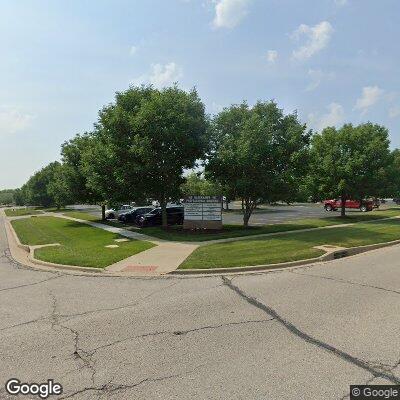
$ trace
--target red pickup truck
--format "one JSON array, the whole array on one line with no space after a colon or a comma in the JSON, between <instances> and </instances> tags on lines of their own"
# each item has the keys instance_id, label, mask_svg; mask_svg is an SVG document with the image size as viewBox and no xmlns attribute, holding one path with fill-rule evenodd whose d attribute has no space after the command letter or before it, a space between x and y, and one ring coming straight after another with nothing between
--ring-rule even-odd
<instances>
[{"instance_id":1,"label":"red pickup truck","mask_svg":"<svg viewBox=\"0 0 400 400\"><path fill-rule=\"evenodd\" d=\"M350 199L345 201L345 208L356 209L358 209L363 212L372 211L374 206L373 201L367 200L360 201L356 200L350 200ZM324 207L326 211L336 211L341 208L342 204L341 200L339 199L335 199L331 200L325 200L324 203Z\"/></svg>"}]
</instances>

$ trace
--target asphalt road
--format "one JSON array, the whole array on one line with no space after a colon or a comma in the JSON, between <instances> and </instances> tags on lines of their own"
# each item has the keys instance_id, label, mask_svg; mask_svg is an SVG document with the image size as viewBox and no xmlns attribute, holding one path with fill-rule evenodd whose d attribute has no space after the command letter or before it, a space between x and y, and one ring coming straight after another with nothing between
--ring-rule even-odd
<instances>
[{"instance_id":1,"label":"asphalt road","mask_svg":"<svg viewBox=\"0 0 400 400\"><path fill-rule=\"evenodd\" d=\"M216 399L321 400L346 398L350 384L398 384L400 380L400 246L394 247L324 264L318 264L289 271L248 275L199 277L129 278L94 277L34 271L12 262L8 251L2 221L0 223L0 399L15 399L5 393L4 383L13 376L24 382L43 382L50 378L63 385L64 393L59 398L86 399Z\"/></svg>"}]
</instances>

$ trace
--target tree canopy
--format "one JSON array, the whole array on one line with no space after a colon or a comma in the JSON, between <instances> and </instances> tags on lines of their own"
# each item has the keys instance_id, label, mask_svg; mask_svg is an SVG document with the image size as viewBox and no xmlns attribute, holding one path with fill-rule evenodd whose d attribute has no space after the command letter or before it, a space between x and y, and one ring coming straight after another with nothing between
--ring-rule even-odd
<instances>
[{"instance_id":1,"label":"tree canopy","mask_svg":"<svg viewBox=\"0 0 400 400\"><path fill-rule=\"evenodd\" d=\"M207 149L207 123L204 107L195 90L188 92L173 87L157 90L150 86L132 87L126 91L116 94L115 102L102 109L93 134L94 141L89 153L86 154L86 168L89 186L98 189L106 199L120 200L130 198L136 199L150 198L159 200L163 211L163 224L166 225L166 205L168 200L180 197L180 185L184 182L183 173L185 169L194 168L197 159L203 158Z\"/></svg>"},{"instance_id":2,"label":"tree canopy","mask_svg":"<svg viewBox=\"0 0 400 400\"><path fill-rule=\"evenodd\" d=\"M215 117L211 124L212 141L214 145L206 166L206 174L225 187L242 201L243 220L246 227L254 208L262 201L270 202L286 198L288 193L296 191L298 180L306 173L309 145L311 132L299 121L296 113L285 115L275 102L258 102L253 108L244 103L225 109Z\"/></svg>"},{"instance_id":3,"label":"tree canopy","mask_svg":"<svg viewBox=\"0 0 400 400\"><path fill-rule=\"evenodd\" d=\"M357 199L361 200L368 196L377 196L381 194L391 161L387 129L379 125L368 123L355 126L348 124L339 129L332 127L327 128L313 137L311 151L310 180L314 193L321 198L342 198L342 215L345 216L345 201L349 199Z\"/></svg>"},{"instance_id":4,"label":"tree canopy","mask_svg":"<svg viewBox=\"0 0 400 400\"><path fill-rule=\"evenodd\" d=\"M347 124L340 128L329 127L314 135L298 118L297 113L285 114L274 101L259 101L253 107L245 103L230 106L210 119L205 113L205 108L196 91L183 91L176 86L160 89L145 85L116 93L114 101L101 109L92 131L77 135L61 145L61 162L53 162L35 173L20 189L0 192L0 203L62 207L69 203L96 203L102 205L102 214L105 219L105 206L134 201L140 204L158 199L162 209L163 225L167 226L166 203L187 195L224 195L228 206L229 200L238 199L242 202L243 222L246 227L255 208L261 203L286 202L342 198L344 216L346 199L361 200L370 197L400 197L400 149L390 150L388 130L384 127L370 122L355 126ZM204 172L195 168L203 164ZM186 173L193 169L199 172Z\"/></svg>"}]
</instances>

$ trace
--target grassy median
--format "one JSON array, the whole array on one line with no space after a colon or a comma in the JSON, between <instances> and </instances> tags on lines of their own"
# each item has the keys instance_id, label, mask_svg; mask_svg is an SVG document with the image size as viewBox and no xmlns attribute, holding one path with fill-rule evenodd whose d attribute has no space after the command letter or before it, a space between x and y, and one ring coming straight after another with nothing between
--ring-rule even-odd
<instances>
[{"instance_id":1,"label":"grassy median","mask_svg":"<svg viewBox=\"0 0 400 400\"><path fill-rule=\"evenodd\" d=\"M197 249L181 264L180 269L205 268L222 268L269 264L312 258L323 254L324 252L312 247L326 244L347 247L352 247L386 242L400 239L400 220L395 219L366 223L359 223L353 226L327 229L310 232L299 233L294 232L274 237L243 240L202 246Z\"/></svg>"},{"instance_id":2,"label":"grassy median","mask_svg":"<svg viewBox=\"0 0 400 400\"><path fill-rule=\"evenodd\" d=\"M115 239L121 238L121 236L77 222L55 217L32 217L27 219L13 220L12 224L21 242L28 245L40 245L45 244L60 243L61 246L48 247L35 250L35 257L41 260L55 263L88 267L103 268L125 258L155 246L147 241L131 240L124 242L115 242ZM106 248L107 245L117 245L120 247L114 248Z\"/></svg>"}]
</instances>

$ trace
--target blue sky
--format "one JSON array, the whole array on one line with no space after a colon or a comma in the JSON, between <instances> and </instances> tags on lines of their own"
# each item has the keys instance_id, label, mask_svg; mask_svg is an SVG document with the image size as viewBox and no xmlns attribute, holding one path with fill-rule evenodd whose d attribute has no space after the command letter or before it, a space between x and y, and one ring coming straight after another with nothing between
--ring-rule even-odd
<instances>
[{"instance_id":1,"label":"blue sky","mask_svg":"<svg viewBox=\"0 0 400 400\"><path fill-rule=\"evenodd\" d=\"M317 131L328 125L339 126L345 122L373 121L389 127L393 147L400 147L400 136L397 129L400 121L399 26L400 0L100 0L72 0L56 1L0 0L1 13L0 34L0 188L20 186L38 169L59 157L60 144L77 133L90 130L100 108L113 100L114 92L128 88L129 84L151 83L160 88L177 80L180 86L186 89L196 86L211 115L226 106L246 100L251 104L259 99L266 100L275 99L286 112L297 110L302 121Z\"/></svg>"}]
</instances>

